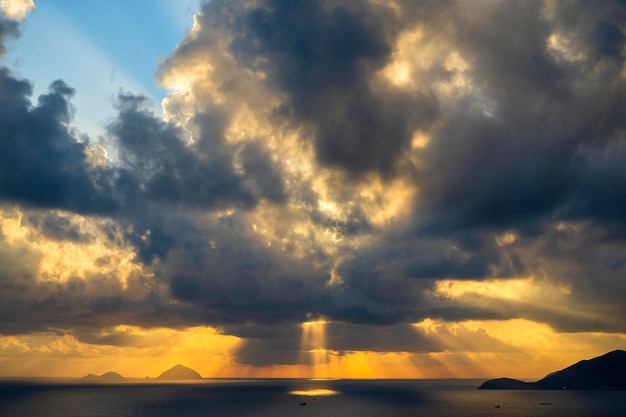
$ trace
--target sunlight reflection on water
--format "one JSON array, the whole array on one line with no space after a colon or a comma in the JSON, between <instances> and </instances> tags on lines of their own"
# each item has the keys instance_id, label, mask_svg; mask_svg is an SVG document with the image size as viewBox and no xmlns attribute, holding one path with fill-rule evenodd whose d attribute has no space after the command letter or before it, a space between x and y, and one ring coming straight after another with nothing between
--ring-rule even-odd
<instances>
[{"instance_id":1,"label":"sunlight reflection on water","mask_svg":"<svg viewBox=\"0 0 626 417\"><path fill-rule=\"evenodd\" d=\"M289 392L289 394L293 395L310 396L327 396L339 394L339 392L333 390L327 389L309 389L307 390L294 390Z\"/></svg>"}]
</instances>

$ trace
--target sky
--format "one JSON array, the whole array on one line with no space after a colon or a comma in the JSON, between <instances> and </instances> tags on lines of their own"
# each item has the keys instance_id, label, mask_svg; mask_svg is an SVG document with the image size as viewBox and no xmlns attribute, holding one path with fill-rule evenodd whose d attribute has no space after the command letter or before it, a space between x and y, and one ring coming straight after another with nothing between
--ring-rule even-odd
<instances>
[{"instance_id":1,"label":"sky","mask_svg":"<svg viewBox=\"0 0 626 417\"><path fill-rule=\"evenodd\" d=\"M626 8L621 1L554 0L513 2L501 0L438 1L381 0L250 0L94 2L1 0L0 29L0 376L80 376L115 371L130 377L155 376L179 362L207 377L426 378L540 377L574 362L626 347Z\"/></svg>"}]
</instances>

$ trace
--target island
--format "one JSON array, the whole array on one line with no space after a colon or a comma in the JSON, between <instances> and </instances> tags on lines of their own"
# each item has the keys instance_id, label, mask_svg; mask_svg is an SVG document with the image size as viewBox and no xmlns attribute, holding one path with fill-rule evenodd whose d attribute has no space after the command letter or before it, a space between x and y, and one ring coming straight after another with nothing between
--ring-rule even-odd
<instances>
[{"instance_id":1,"label":"island","mask_svg":"<svg viewBox=\"0 0 626 417\"><path fill-rule=\"evenodd\" d=\"M155 379L160 380L199 380L203 378L199 373L192 369L179 364L175 365L175 366L164 372Z\"/></svg>"},{"instance_id":2,"label":"island","mask_svg":"<svg viewBox=\"0 0 626 417\"><path fill-rule=\"evenodd\" d=\"M82 378L83 380L102 381L119 381L124 380L123 376L116 372L108 372L101 375L89 374L85 376Z\"/></svg>"},{"instance_id":3,"label":"island","mask_svg":"<svg viewBox=\"0 0 626 417\"><path fill-rule=\"evenodd\" d=\"M523 390L560 390L564 389L573 390L626 390L626 350L615 350L589 360L583 360L562 370L549 374L541 380L534 382L526 382L508 378L493 379L483 383L478 389Z\"/></svg>"}]
</instances>

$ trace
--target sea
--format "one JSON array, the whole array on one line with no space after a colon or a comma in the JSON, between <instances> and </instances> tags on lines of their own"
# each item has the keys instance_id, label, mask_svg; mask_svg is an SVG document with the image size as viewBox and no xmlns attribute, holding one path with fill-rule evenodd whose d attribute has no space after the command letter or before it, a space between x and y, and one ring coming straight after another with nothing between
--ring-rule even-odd
<instances>
[{"instance_id":1,"label":"sea","mask_svg":"<svg viewBox=\"0 0 626 417\"><path fill-rule=\"evenodd\" d=\"M296 417L300 416L333 417L454 417L626 417L626 391L578 391L562 390L554 391L478 390L481 380L348 380L262 379L207 379L197 382L165 383L143 380L128 380L118 383L98 383L60 379L13 379L0 380L0 417L206 417L213 416Z\"/></svg>"}]
</instances>

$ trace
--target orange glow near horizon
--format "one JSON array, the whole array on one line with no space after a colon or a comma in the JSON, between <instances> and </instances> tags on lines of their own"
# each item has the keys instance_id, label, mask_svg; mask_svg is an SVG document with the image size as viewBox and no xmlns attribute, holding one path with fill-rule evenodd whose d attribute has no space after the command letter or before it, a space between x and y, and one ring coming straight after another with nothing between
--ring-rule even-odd
<instances>
[{"instance_id":1,"label":"orange glow near horizon","mask_svg":"<svg viewBox=\"0 0 626 417\"><path fill-rule=\"evenodd\" d=\"M181 330L161 328L147 329L130 326L114 326L101 336L121 335L127 338L124 346L110 346L85 343L68 334L61 336L50 334L0 337L0 377L16 376L81 377L89 373L98 374L114 371L130 378L154 377L178 363L193 368L206 378L356 378L360 379L479 378L505 377L534 379L563 368L582 359L587 359L626 346L626 336L597 333L557 333L547 325L526 320L515 319L503 321L468 321L456 323L428 320L415 324L416 329L435 342L447 346L443 351L418 353L406 352L336 351L328 349L325 329L327 322L323 320L302 323L301 358L300 364L257 367L236 362L235 353L244 341L207 327L197 327ZM485 338L492 346L481 345L480 338Z\"/></svg>"},{"instance_id":2,"label":"orange glow near horizon","mask_svg":"<svg viewBox=\"0 0 626 417\"><path fill-rule=\"evenodd\" d=\"M90 373L99 375L110 371L114 371L131 378L155 377L176 364L181 364L197 370L203 377L231 376L223 373L234 361L232 354L242 342L237 337L220 334L217 330L207 327L194 327L181 330L162 328L147 329L131 326L116 326L101 336L118 336L123 346L84 343L68 333L62 336L51 334L0 337L0 376L81 377Z\"/></svg>"}]
</instances>

